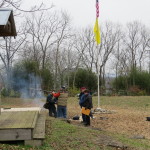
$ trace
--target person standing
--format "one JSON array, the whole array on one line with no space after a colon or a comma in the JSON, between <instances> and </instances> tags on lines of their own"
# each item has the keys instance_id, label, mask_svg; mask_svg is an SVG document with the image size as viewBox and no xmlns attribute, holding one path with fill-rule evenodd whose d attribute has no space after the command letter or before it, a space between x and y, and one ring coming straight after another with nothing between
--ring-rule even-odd
<instances>
[{"instance_id":1,"label":"person standing","mask_svg":"<svg viewBox=\"0 0 150 150\"><path fill-rule=\"evenodd\" d=\"M54 96L53 98L53 93L49 93L47 97L46 102L49 103L49 109L48 107L49 111L49 116L54 116L56 119L57 115L56 108L55 106L56 102L56 98Z\"/></svg>"},{"instance_id":2,"label":"person standing","mask_svg":"<svg viewBox=\"0 0 150 150\"><path fill-rule=\"evenodd\" d=\"M79 96L79 104L82 109L82 103L84 102L85 98L84 91L87 89L85 87L81 87L80 90L81 92ZM86 119L85 121L85 114L82 113L82 123L85 123Z\"/></svg>"},{"instance_id":3,"label":"person standing","mask_svg":"<svg viewBox=\"0 0 150 150\"><path fill-rule=\"evenodd\" d=\"M60 91L60 95L57 103L57 117L60 118L67 118L67 106L68 94L65 89L61 89Z\"/></svg>"},{"instance_id":4,"label":"person standing","mask_svg":"<svg viewBox=\"0 0 150 150\"><path fill-rule=\"evenodd\" d=\"M84 101L81 102L81 106L84 107L86 108L84 109L90 109L90 111L92 107L93 109L92 97L89 90L85 89L87 90L84 90ZM84 125L86 126L90 126L90 113L89 115L85 115L84 118Z\"/></svg>"}]
</instances>

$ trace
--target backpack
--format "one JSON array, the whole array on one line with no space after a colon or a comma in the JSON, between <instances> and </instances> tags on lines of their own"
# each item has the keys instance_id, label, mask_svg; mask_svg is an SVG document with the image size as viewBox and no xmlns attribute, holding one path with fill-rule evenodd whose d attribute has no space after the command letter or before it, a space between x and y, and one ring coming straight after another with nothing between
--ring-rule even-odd
<instances>
[{"instance_id":1,"label":"backpack","mask_svg":"<svg viewBox=\"0 0 150 150\"><path fill-rule=\"evenodd\" d=\"M45 103L43 106L45 109L49 109L49 103Z\"/></svg>"}]
</instances>

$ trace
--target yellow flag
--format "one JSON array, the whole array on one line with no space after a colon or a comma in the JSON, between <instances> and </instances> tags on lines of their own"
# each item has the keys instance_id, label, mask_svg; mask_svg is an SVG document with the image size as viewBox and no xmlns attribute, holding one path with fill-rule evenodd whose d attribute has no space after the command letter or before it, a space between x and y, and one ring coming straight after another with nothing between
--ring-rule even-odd
<instances>
[{"instance_id":1,"label":"yellow flag","mask_svg":"<svg viewBox=\"0 0 150 150\"><path fill-rule=\"evenodd\" d=\"M100 30L98 23L98 18L96 18L96 20L94 28L95 40L97 43L97 45L101 43Z\"/></svg>"}]
</instances>

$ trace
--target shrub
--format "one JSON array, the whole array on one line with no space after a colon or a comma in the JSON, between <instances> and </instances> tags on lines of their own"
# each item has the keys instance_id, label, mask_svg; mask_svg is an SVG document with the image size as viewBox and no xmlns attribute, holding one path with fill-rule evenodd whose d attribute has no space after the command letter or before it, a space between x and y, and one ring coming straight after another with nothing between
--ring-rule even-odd
<instances>
[{"instance_id":1,"label":"shrub","mask_svg":"<svg viewBox=\"0 0 150 150\"><path fill-rule=\"evenodd\" d=\"M121 90L125 90L128 89L129 95L146 95L150 94L150 74L146 71L141 71L137 68L133 68L135 69L129 70L131 71L127 73L129 74L123 75L121 75L117 77L114 81L113 86L116 90L117 91L121 89Z\"/></svg>"},{"instance_id":2,"label":"shrub","mask_svg":"<svg viewBox=\"0 0 150 150\"><path fill-rule=\"evenodd\" d=\"M20 97L20 93L16 91L12 90L11 90L9 94L10 97Z\"/></svg>"},{"instance_id":3,"label":"shrub","mask_svg":"<svg viewBox=\"0 0 150 150\"><path fill-rule=\"evenodd\" d=\"M147 94L145 90L141 90L138 94L140 96L146 96Z\"/></svg>"},{"instance_id":4,"label":"shrub","mask_svg":"<svg viewBox=\"0 0 150 150\"><path fill-rule=\"evenodd\" d=\"M4 87L1 91L1 95L4 97L9 96L9 91L5 88Z\"/></svg>"},{"instance_id":5,"label":"shrub","mask_svg":"<svg viewBox=\"0 0 150 150\"><path fill-rule=\"evenodd\" d=\"M118 92L118 96L122 96L127 95L127 92L124 90L119 90Z\"/></svg>"},{"instance_id":6,"label":"shrub","mask_svg":"<svg viewBox=\"0 0 150 150\"><path fill-rule=\"evenodd\" d=\"M74 87L79 88L80 88L84 86L85 87L92 91L96 90L97 88L97 75L91 71L87 70L88 69L79 68L77 72L72 72L70 75L70 80L69 78L70 83L70 87L76 86ZM75 76L75 83L73 86L74 78Z\"/></svg>"},{"instance_id":7,"label":"shrub","mask_svg":"<svg viewBox=\"0 0 150 150\"><path fill-rule=\"evenodd\" d=\"M142 90L138 87L140 86L131 86L128 91L129 93L129 95L134 96L141 96L146 95L146 91L144 90Z\"/></svg>"},{"instance_id":8,"label":"shrub","mask_svg":"<svg viewBox=\"0 0 150 150\"><path fill-rule=\"evenodd\" d=\"M69 91L69 96L72 97L73 97L80 93L80 90L76 88L70 88Z\"/></svg>"},{"instance_id":9,"label":"shrub","mask_svg":"<svg viewBox=\"0 0 150 150\"><path fill-rule=\"evenodd\" d=\"M3 88L1 91L1 95L4 97L8 97L6 96L13 97L20 97L20 96L19 92L12 90L14 89L10 90L6 89L8 88Z\"/></svg>"}]
</instances>

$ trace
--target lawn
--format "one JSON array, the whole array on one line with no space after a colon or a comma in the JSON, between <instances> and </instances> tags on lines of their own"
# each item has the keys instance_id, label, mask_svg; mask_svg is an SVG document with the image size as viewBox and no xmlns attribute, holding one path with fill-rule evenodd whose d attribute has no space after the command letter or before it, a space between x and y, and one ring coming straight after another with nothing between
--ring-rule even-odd
<instances>
[{"instance_id":1,"label":"lawn","mask_svg":"<svg viewBox=\"0 0 150 150\"><path fill-rule=\"evenodd\" d=\"M94 114L95 118L91 120L91 127L83 127L80 123L75 121L70 124L65 121L59 119L55 119L47 116L46 127L46 138L43 146L38 148L34 148L26 146L24 146L20 143L17 145L0 144L0 149L5 150L22 150L30 150L34 149L43 150L75 150L79 149L84 150L100 150L98 149L106 150L117 149L112 147L113 144L108 143L117 143L120 145L126 146L131 150L135 149L140 150L150 150L150 135L149 131L150 127L150 122L146 121L146 117L150 115L150 97L146 96L140 97L101 97L100 102L100 107L107 110L113 111L113 114ZM28 100L14 99L11 98L7 99L2 99L2 107L18 107L42 106L45 100ZM78 100L77 97L68 99L68 118L71 118L76 115L80 115L80 108L78 104ZM97 108L97 97L93 98L94 109ZM133 139L134 136L141 136L145 139ZM100 120L100 117L105 117L109 120Z\"/></svg>"},{"instance_id":2,"label":"lawn","mask_svg":"<svg viewBox=\"0 0 150 150\"><path fill-rule=\"evenodd\" d=\"M139 96L135 97L129 96L115 96L109 97L103 96L105 97L100 97L100 107L104 109L111 111L115 113L109 114L94 114L95 118L95 119L92 120L92 125L90 125L94 128L98 128L117 136L119 139L127 144L131 145L134 147L138 147L138 149L146 149L150 149L150 141L149 143L150 137L150 122L146 121L146 117L150 116L150 97L148 96ZM69 107L68 112L70 117L80 114L80 109L78 105L78 101L77 98L70 98L69 101ZM97 108L97 97L93 97L94 109ZM131 139L134 137L142 137L146 139ZM100 117L105 117L109 119L107 120L100 120ZM148 148L147 147L146 145L148 145Z\"/></svg>"}]
</instances>

